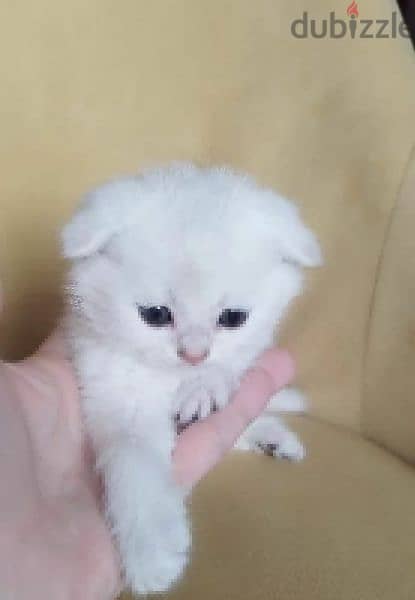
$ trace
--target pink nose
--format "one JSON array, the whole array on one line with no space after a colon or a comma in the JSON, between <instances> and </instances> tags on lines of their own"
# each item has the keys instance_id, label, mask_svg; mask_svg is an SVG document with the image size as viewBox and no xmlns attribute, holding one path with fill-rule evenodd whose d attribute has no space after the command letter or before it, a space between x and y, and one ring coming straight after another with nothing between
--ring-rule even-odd
<instances>
[{"instance_id":1,"label":"pink nose","mask_svg":"<svg viewBox=\"0 0 415 600\"><path fill-rule=\"evenodd\" d=\"M194 366L195 365L199 364L205 360L208 356L210 352L206 351L202 353L196 354L192 354L183 349L179 349L177 353L180 358L184 361Z\"/></svg>"}]
</instances>

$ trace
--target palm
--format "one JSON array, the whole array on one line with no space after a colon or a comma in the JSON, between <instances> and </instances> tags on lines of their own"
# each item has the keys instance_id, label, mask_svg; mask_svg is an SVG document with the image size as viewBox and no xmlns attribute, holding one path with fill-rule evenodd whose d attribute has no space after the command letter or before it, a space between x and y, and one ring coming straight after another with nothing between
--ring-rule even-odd
<instances>
[{"instance_id":1,"label":"palm","mask_svg":"<svg viewBox=\"0 0 415 600\"><path fill-rule=\"evenodd\" d=\"M18 565L18 572L10 574L13 586L21 586L17 598L44 598L46 582L48 586L48 597L64 600L77 597L101 599L114 597L118 584L117 559L106 524L99 509L99 486L87 456L88 452L83 443L77 390L71 370L64 357L60 338L56 335L33 357L17 365L2 365L3 384L8 387L9 406L20 411L23 426L13 432L14 462L9 471L10 498L4 498L11 513L6 521L20 532L20 541L32 548L32 552L22 553L18 543L9 545L7 565ZM18 554L14 561L10 555L10 549ZM13 541L17 538L11 530L10 536ZM55 581L56 589L49 589ZM25 573L24 579L19 575Z\"/></svg>"},{"instance_id":2,"label":"palm","mask_svg":"<svg viewBox=\"0 0 415 600\"><path fill-rule=\"evenodd\" d=\"M50 597L60 600L79 598L102 600L114 598L119 588L117 557L100 508L100 487L83 437L78 391L71 367L65 356L64 345L60 334L56 332L34 356L16 365L0 363L0 477L8 484L2 487L0 498L0 589L12 590L12 597L35 600ZM271 394L289 381L293 374L292 361L286 353L274 349L263 356L254 370L249 374L229 406L202 422L194 424L182 433L176 446L173 463L177 482L190 488L219 460L250 421L261 412Z\"/></svg>"}]
</instances>

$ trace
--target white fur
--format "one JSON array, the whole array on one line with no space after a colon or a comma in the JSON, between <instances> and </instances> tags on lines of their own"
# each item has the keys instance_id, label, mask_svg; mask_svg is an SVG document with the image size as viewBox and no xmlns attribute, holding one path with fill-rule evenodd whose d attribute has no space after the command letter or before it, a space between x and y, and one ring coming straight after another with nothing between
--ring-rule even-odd
<instances>
[{"instance_id":1,"label":"white fur","mask_svg":"<svg viewBox=\"0 0 415 600\"><path fill-rule=\"evenodd\" d=\"M118 543L126 582L137 593L164 591L184 572L191 540L185 512L185 492L173 482L170 465L175 436L174 416L178 412L185 422L195 413L204 418L214 406L223 407L244 371L264 349L273 343L273 334L291 300L302 291L302 267L321 264L321 253L315 237L302 223L295 207L271 190L258 187L252 179L223 168L202 169L189 164L177 164L148 171L139 176L108 183L87 196L63 233L63 254L73 262L68 279L68 305L67 326L74 362L79 377L86 426L96 451L98 465L104 477L108 517ZM239 447L258 448L262 442L279 445L279 452L297 460L304 454L300 442L278 421L268 421L252 425L239 442ZM157 329L146 324L141 318L136 305L167 305L174 313L174 326ZM245 308L251 312L245 325L235 330L222 330L215 323L223 308ZM195 366L187 365L177 354L180 347L191 354L209 352L207 360ZM291 402L281 402L287 410Z\"/></svg>"},{"instance_id":2,"label":"white fur","mask_svg":"<svg viewBox=\"0 0 415 600\"><path fill-rule=\"evenodd\" d=\"M272 396L267 406L267 410L286 413L295 413L299 414L307 412L307 401L305 396L301 391L296 388L290 387L286 387L273 396Z\"/></svg>"}]
</instances>

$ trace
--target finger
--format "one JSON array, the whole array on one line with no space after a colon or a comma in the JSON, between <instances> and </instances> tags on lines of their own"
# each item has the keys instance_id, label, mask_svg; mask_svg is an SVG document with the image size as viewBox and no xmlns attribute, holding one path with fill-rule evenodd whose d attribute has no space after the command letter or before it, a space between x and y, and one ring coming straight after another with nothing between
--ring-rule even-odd
<instances>
[{"instance_id":1,"label":"finger","mask_svg":"<svg viewBox=\"0 0 415 600\"><path fill-rule=\"evenodd\" d=\"M29 432L24 417L22 409L17 397L12 375L7 366L0 362L0 471L3 484L0 488L0 522L12 524L17 515L26 515L30 507L36 510L37 489L36 473Z\"/></svg>"},{"instance_id":2,"label":"finger","mask_svg":"<svg viewBox=\"0 0 415 600\"><path fill-rule=\"evenodd\" d=\"M58 324L49 336L41 345L34 354L23 361L26 369L35 369L37 373L52 382L64 392L65 396L75 401L78 397L78 391L74 373L66 345L62 325Z\"/></svg>"},{"instance_id":3,"label":"finger","mask_svg":"<svg viewBox=\"0 0 415 600\"><path fill-rule=\"evenodd\" d=\"M273 349L264 354L255 366L247 372L238 391L234 395L229 405L219 412L211 415L206 419L190 426L179 437L174 454L174 466L176 481L185 486L192 486L212 468L231 447L252 420L260 414L273 394L291 381L294 375L294 365L293 360L287 352L281 350Z\"/></svg>"},{"instance_id":4,"label":"finger","mask_svg":"<svg viewBox=\"0 0 415 600\"><path fill-rule=\"evenodd\" d=\"M59 360L66 359L67 355L64 338L63 332L61 324L58 324L52 332L41 345L37 351L35 356L45 356Z\"/></svg>"}]
</instances>

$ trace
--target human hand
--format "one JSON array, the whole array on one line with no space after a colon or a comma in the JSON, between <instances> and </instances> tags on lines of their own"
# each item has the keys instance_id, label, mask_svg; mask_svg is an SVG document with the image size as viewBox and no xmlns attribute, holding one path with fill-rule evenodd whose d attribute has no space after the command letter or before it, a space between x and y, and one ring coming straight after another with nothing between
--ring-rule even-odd
<instances>
[{"instance_id":1,"label":"human hand","mask_svg":"<svg viewBox=\"0 0 415 600\"><path fill-rule=\"evenodd\" d=\"M93 469L93 461L83 438L79 398L74 374L65 354L65 345L58 329L33 356L18 364L0 363L0 476L3 482L0 493L0 596L6 600L42 600L49 597L58 600L81 598L88 600L109 600L115 597L120 588L117 556L100 507L100 486ZM262 411L270 396L289 382L293 375L293 361L286 352L274 349L266 352L247 374L230 404L221 411L187 428L179 437L173 458L175 477L179 484L191 488L221 459L250 421Z\"/></svg>"},{"instance_id":2,"label":"human hand","mask_svg":"<svg viewBox=\"0 0 415 600\"><path fill-rule=\"evenodd\" d=\"M99 505L99 484L83 441L78 393L74 377L65 355L61 335L57 331L32 357L18 364L0 363L0 476L2 482L0 492L0 597L5 600L42 600L46 598L65 600L80 598L87 600L109 600L114 598L119 590L119 579L116 553Z\"/></svg>"}]
</instances>

